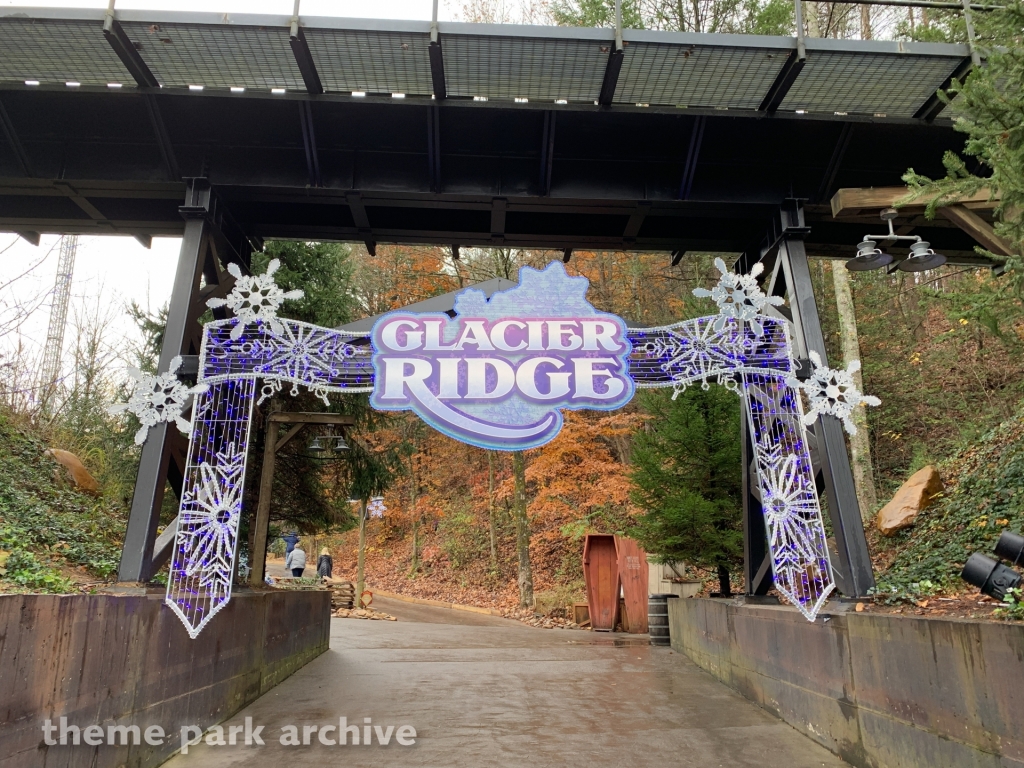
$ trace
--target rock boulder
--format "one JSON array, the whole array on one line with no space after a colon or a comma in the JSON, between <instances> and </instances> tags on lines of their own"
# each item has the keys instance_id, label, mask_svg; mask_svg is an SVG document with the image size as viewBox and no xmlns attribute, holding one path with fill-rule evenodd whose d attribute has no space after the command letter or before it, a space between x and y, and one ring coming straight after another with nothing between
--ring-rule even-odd
<instances>
[{"instance_id":1,"label":"rock boulder","mask_svg":"<svg viewBox=\"0 0 1024 768\"><path fill-rule=\"evenodd\" d=\"M927 507L938 494L942 493L944 489L937 469L930 465L918 471L905 482L890 501L881 509L876 518L876 524L880 532L886 536L913 525L919 512Z\"/></svg>"}]
</instances>

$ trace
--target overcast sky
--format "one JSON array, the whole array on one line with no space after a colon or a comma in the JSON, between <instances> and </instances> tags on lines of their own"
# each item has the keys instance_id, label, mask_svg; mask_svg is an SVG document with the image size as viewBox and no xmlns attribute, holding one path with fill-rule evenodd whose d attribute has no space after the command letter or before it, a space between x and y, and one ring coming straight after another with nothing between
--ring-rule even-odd
<instances>
[{"instance_id":1,"label":"overcast sky","mask_svg":"<svg viewBox=\"0 0 1024 768\"><path fill-rule=\"evenodd\" d=\"M320 16L412 19L431 19L432 0L320 0L302 0L300 10L301 15ZM243 13L291 14L293 10L293 0L213 0L209 2L199 2L195 0L117 0L116 9L185 10ZM41 2L17 2L10 0L0 0L0 6L68 7L84 8L106 8L107 3L100 0L45 0ZM439 16L442 20L450 20L453 16L445 1L441 0Z\"/></svg>"},{"instance_id":2,"label":"overcast sky","mask_svg":"<svg viewBox=\"0 0 1024 768\"><path fill-rule=\"evenodd\" d=\"M74 272L72 310L95 306L97 301L117 314L111 330L112 339L138 339L138 331L122 310L131 300L155 310L168 301L180 243L178 238L154 238L152 249L146 250L131 237L83 236L80 241ZM57 236L45 236L38 247L5 233L0 233L0 286L6 284L35 262L43 260L32 272L0 291L0 321L4 307L18 301L28 301L52 291L57 269ZM308 15L379 18L430 19L432 7L430 0L302 0L301 14ZM293 0L117 0L117 9L160 9L283 14L292 14ZM38 355L46 339L50 305L47 297L22 327L20 337L13 334L0 339L0 355L11 355L21 340L31 358ZM0 0L0 6L107 7L103 0L53 0L31 3ZM442 20L452 19L454 4L441 0L439 15ZM65 356L72 332L69 327L65 343Z\"/></svg>"}]
</instances>

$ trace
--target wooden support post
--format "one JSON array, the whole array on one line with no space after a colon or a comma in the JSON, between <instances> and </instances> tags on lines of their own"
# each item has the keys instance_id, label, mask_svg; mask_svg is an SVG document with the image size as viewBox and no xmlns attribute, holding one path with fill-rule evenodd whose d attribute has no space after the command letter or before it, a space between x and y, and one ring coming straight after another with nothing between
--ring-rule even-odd
<instances>
[{"instance_id":1,"label":"wooden support post","mask_svg":"<svg viewBox=\"0 0 1024 768\"><path fill-rule=\"evenodd\" d=\"M260 587L264 585L266 554L273 480L276 457L276 447L280 422L270 417L268 421L265 446L255 526L256 526L250 574L250 587Z\"/></svg>"}]
</instances>

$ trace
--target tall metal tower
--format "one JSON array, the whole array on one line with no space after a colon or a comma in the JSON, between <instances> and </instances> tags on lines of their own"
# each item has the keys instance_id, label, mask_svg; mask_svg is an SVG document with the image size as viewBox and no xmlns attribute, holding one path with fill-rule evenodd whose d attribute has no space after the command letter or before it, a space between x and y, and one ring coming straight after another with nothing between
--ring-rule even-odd
<instances>
[{"instance_id":1,"label":"tall metal tower","mask_svg":"<svg viewBox=\"0 0 1024 768\"><path fill-rule=\"evenodd\" d=\"M60 373L63 342L70 296L74 266L78 244L78 235L66 235L61 238L58 266L50 312L49 323L39 384L39 399L41 408L45 409L55 390Z\"/></svg>"}]
</instances>

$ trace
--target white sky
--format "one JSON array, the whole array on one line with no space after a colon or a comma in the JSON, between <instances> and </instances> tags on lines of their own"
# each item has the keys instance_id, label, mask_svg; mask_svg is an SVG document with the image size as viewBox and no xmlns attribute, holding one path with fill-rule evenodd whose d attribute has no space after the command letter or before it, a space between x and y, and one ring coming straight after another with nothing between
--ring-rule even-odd
<instances>
[{"instance_id":1,"label":"white sky","mask_svg":"<svg viewBox=\"0 0 1024 768\"><path fill-rule=\"evenodd\" d=\"M430 20L433 0L314 0L301 0L300 15L423 20ZM291 14L293 10L293 0L215 0L211 2L198 2L194 0L117 0L116 9L207 11L239 13ZM83 8L106 8L107 3L102 0L45 0L33 2L21 2L14 0L0 0L0 6L68 7ZM440 20L452 20L451 4L441 0L439 14Z\"/></svg>"},{"instance_id":2,"label":"white sky","mask_svg":"<svg viewBox=\"0 0 1024 768\"><path fill-rule=\"evenodd\" d=\"M130 342L141 338L138 330L122 309L132 300L155 311L168 301L180 244L178 238L154 238L152 249L147 250L131 237L83 236L80 240L75 267L69 319L77 308L94 307L97 301L115 311L117 316L110 329L111 342ZM55 236L44 236L38 248L10 234L0 233L0 287L25 271L27 267L52 252L37 268L0 292L0 311L14 302L30 300L52 290L56 274L58 255ZM432 0L302 0L300 13L306 15L430 20ZM134 9L292 14L293 0L215 0L211 2L195 0L117 0L117 9ZM31 315L19 333L0 338L0 356L12 356L20 340L24 345L26 362L39 356L46 337L50 305L48 297ZM0 0L0 6L72 7L106 8L105 0L46 0L28 3L11 0ZM440 0L439 18L447 21L454 17L455 2ZM66 359L73 329L69 327L65 337L64 349Z\"/></svg>"}]
</instances>

